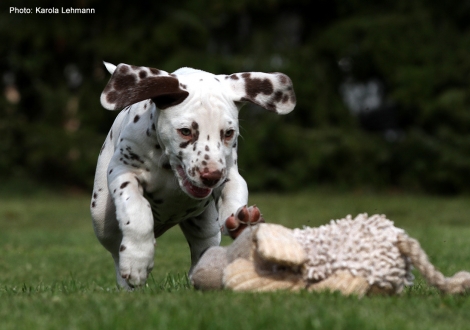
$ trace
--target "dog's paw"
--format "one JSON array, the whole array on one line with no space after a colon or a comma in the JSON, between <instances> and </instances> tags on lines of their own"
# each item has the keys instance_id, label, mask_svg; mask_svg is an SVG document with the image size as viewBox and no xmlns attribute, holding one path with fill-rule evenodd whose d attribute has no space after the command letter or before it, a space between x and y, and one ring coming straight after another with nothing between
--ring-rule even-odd
<instances>
[{"instance_id":1,"label":"dog's paw","mask_svg":"<svg viewBox=\"0 0 470 330\"><path fill-rule=\"evenodd\" d=\"M121 277L126 280L126 281L131 288L144 285L150 272L153 268L154 264L154 245L152 242L146 243L142 243L138 245L132 244L123 240L123 242L120 247L119 265L119 269Z\"/></svg>"},{"instance_id":2,"label":"dog's paw","mask_svg":"<svg viewBox=\"0 0 470 330\"><path fill-rule=\"evenodd\" d=\"M246 227L260 223L265 222L260 212L259 208L255 205L249 207L245 206L239 208L236 213L227 218L225 222L225 225L229 234L231 238L235 239L241 234Z\"/></svg>"}]
</instances>

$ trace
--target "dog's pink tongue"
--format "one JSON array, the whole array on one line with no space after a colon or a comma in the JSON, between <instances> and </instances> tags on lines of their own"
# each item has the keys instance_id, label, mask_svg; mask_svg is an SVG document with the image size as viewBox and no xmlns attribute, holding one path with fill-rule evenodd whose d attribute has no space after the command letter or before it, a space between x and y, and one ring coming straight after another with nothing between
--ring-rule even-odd
<instances>
[{"instance_id":1,"label":"dog's pink tongue","mask_svg":"<svg viewBox=\"0 0 470 330\"><path fill-rule=\"evenodd\" d=\"M196 186L192 184L188 181L186 179L185 184L185 186L190 194L197 198L203 198L208 196L212 191L212 189L206 188L201 188Z\"/></svg>"}]
</instances>

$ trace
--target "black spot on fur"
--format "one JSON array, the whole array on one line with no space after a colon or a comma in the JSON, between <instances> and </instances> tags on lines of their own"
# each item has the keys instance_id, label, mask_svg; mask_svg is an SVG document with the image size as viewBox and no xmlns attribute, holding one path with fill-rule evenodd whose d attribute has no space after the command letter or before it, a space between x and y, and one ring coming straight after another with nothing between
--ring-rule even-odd
<instances>
[{"instance_id":1,"label":"black spot on fur","mask_svg":"<svg viewBox=\"0 0 470 330\"><path fill-rule=\"evenodd\" d=\"M131 182L127 181L123 183L122 183L120 187L120 189L123 189Z\"/></svg>"},{"instance_id":2,"label":"black spot on fur","mask_svg":"<svg viewBox=\"0 0 470 330\"><path fill-rule=\"evenodd\" d=\"M139 121L140 117L139 115L136 115L134 118L133 122L136 123Z\"/></svg>"},{"instance_id":3,"label":"black spot on fur","mask_svg":"<svg viewBox=\"0 0 470 330\"><path fill-rule=\"evenodd\" d=\"M126 246L122 245L121 244L119 251L121 252L125 250L126 248Z\"/></svg>"}]
</instances>

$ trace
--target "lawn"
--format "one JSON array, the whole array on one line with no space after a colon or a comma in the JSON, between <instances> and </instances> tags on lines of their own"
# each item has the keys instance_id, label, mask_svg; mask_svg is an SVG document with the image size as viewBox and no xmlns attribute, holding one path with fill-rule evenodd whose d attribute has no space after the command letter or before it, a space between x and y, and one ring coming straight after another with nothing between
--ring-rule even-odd
<instances>
[{"instance_id":1,"label":"lawn","mask_svg":"<svg viewBox=\"0 0 470 330\"><path fill-rule=\"evenodd\" d=\"M175 227L158 240L154 269L146 287L130 293L117 290L114 283L114 270L111 258L94 237L88 207L90 199L82 194L55 194L44 192L25 196L0 194L0 329L238 329L468 329L470 322L470 295L456 296L443 295L428 286L418 276L413 287L409 288L399 297L344 297L334 293L259 293L199 292L190 287L185 274L189 265L189 250L183 236ZM267 221L283 224L288 227L315 226L327 223L331 219L361 212L386 214L398 226L406 229L409 235L419 239L431 260L444 274L449 275L461 269L470 270L470 197L447 198L404 194L340 193L328 191L321 191L285 195L267 194L253 194L249 203L258 205ZM225 238L223 244L230 243Z\"/></svg>"}]
</instances>

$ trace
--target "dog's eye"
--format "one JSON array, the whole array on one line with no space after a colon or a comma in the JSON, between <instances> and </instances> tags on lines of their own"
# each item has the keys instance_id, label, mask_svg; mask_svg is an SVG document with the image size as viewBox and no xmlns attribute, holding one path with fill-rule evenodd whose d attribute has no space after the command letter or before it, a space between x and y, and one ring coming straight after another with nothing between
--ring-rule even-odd
<instances>
[{"instance_id":1,"label":"dog's eye","mask_svg":"<svg viewBox=\"0 0 470 330\"><path fill-rule=\"evenodd\" d=\"M233 136L235 132L233 129L230 129L226 131L225 134L225 138L228 138L226 139L233 137Z\"/></svg>"},{"instance_id":2,"label":"dog's eye","mask_svg":"<svg viewBox=\"0 0 470 330\"><path fill-rule=\"evenodd\" d=\"M191 130L188 128L180 128L182 129L178 129L179 133L184 136L190 136L191 134Z\"/></svg>"}]
</instances>

